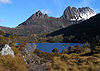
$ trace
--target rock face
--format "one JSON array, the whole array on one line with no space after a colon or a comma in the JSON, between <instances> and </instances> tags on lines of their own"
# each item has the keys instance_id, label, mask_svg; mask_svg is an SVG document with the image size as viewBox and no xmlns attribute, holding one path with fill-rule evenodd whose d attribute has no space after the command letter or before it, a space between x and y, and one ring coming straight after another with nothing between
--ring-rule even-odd
<instances>
[{"instance_id":1,"label":"rock face","mask_svg":"<svg viewBox=\"0 0 100 71\"><path fill-rule=\"evenodd\" d=\"M2 56L3 55L10 55L14 56L14 53L10 46L7 44L5 44L5 45L0 52Z\"/></svg>"},{"instance_id":2,"label":"rock face","mask_svg":"<svg viewBox=\"0 0 100 71\"><path fill-rule=\"evenodd\" d=\"M85 20L90 18L91 17L96 15L96 14L93 10L88 7L77 8L73 7L71 8L69 5L64 12L63 16L60 18L63 19L74 21L77 20L77 21L81 20Z\"/></svg>"}]
</instances>

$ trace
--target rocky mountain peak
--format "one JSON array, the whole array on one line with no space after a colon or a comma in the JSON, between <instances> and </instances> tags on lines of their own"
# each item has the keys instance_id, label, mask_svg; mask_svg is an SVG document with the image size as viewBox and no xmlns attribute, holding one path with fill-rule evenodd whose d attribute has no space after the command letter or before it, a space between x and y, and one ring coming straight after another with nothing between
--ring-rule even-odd
<instances>
[{"instance_id":1,"label":"rocky mountain peak","mask_svg":"<svg viewBox=\"0 0 100 71\"><path fill-rule=\"evenodd\" d=\"M65 9L71 9L71 6L69 6Z\"/></svg>"},{"instance_id":2,"label":"rocky mountain peak","mask_svg":"<svg viewBox=\"0 0 100 71\"><path fill-rule=\"evenodd\" d=\"M97 14L90 8L88 7L77 8L73 7L71 8L69 5L65 10L61 18L61 19L72 20L70 21L80 20L84 20L88 19L93 16Z\"/></svg>"},{"instance_id":3,"label":"rocky mountain peak","mask_svg":"<svg viewBox=\"0 0 100 71\"><path fill-rule=\"evenodd\" d=\"M34 13L32 17L35 18L44 18L49 16L47 14L43 14L39 9L36 13Z\"/></svg>"},{"instance_id":4,"label":"rocky mountain peak","mask_svg":"<svg viewBox=\"0 0 100 71\"><path fill-rule=\"evenodd\" d=\"M43 14L40 10L36 12L35 15L38 16L42 16Z\"/></svg>"}]
</instances>

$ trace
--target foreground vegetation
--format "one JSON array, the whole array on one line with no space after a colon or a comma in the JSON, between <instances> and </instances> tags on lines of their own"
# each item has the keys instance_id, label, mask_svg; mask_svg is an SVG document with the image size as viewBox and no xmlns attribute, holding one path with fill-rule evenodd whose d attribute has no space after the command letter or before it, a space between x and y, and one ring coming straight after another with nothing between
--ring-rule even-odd
<instances>
[{"instance_id":1,"label":"foreground vegetation","mask_svg":"<svg viewBox=\"0 0 100 71\"><path fill-rule=\"evenodd\" d=\"M0 55L0 71L32 71L30 70L39 71L100 71L100 43L99 41L95 41L95 43L90 44L89 45L87 41L84 46L75 45L77 46L68 47L70 48L68 50L64 49L61 54L57 48L56 48L52 50L52 53L43 52L38 49L35 49L35 52L26 50L27 47L25 47L26 43L21 43L17 46L14 44L16 43L15 40L17 39L16 36L17 35L12 35L8 37L6 36L5 36L4 32L1 31L0 34L0 44L1 48L4 44L9 44L12 48L14 52L15 56L13 57L10 55ZM24 59L23 57L24 55Z\"/></svg>"},{"instance_id":2,"label":"foreground vegetation","mask_svg":"<svg viewBox=\"0 0 100 71\"><path fill-rule=\"evenodd\" d=\"M40 57L44 59L42 61L48 64L48 69L51 71L99 71L100 69L100 46L98 42L98 44L96 43L94 44L93 44L90 46L86 45L86 44L82 47L78 46L78 45L73 48L70 47L67 52L65 49L61 52L63 53L59 53L59 52L60 51L55 48L52 52L53 53L49 53L43 52L37 49L34 53L38 55Z\"/></svg>"}]
</instances>

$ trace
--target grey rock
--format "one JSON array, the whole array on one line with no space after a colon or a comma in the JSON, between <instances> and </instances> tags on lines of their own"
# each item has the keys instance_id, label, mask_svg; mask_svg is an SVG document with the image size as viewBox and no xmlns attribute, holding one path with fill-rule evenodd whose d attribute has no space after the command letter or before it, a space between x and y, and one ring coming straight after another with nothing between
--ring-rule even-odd
<instances>
[{"instance_id":1,"label":"grey rock","mask_svg":"<svg viewBox=\"0 0 100 71\"><path fill-rule=\"evenodd\" d=\"M2 56L3 55L10 55L14 56L14 52L8 44L5 44L5 45L0 52Z\"/></svg>"}]
</instances>

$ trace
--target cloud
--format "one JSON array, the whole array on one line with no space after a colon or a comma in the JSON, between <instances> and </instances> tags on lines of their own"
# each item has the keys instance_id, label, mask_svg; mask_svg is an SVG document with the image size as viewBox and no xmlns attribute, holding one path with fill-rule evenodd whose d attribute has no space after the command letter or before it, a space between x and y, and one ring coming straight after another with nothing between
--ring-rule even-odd
<instances>
[{"instance_id":1,"label":"cloud","mask_svg":"<svg viewBox=\"0 0 100 71\"><path fill-rule=\"evenodd\" d=\"M4 19L0 19L0 22L5 22L5 20Z\"/></svg>"},{"instance_id":2,"label":"cloud","mask_svg":"<svg viewBox=\"0 0 100 71\"><path fill-rule=\"evenodd\" d=\"M42 11L42 13L47 14L51 14L52 12L48 10L44 9L40 11Z\"/></svg>"},{"instance_id":3,"label":"cloud","mask_svg":"<svg viewBox=\"0 0 100 71\"><path fill-rule=\"evenodd\" d=\"M11 4L13 2L10 0L0 0L0 4L5 4L6 3Z\"/></svg>"}]
</instances>

